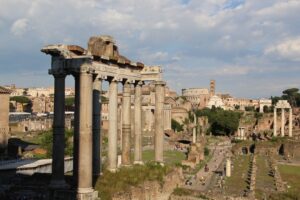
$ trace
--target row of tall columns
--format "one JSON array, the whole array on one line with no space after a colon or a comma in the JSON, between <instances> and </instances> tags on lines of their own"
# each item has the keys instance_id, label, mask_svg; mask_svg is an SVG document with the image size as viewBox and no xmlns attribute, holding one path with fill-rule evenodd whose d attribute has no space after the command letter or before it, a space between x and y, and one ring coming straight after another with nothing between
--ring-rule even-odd
<instances>
[{"instance_id":1,"label":"row of tall columns","mask_svg":"<svg viewBox=\"0 0 300 200\"><path fill-rule=\"evenodd\" d=\"M74 127L73 176L77 193L77 199L88 199L92 198L93 190L92 184L94 175L98 176L101 172L101 129L100 125L101 119L101 92L102 82L99 78L94 79L94 75L86 71L74 74L75 80L75 102ZM68 187L64 179L64 158L65 138L64 134L65 122L65 80L66 74L54 74L55 81L54 104L53 139L53 153L52 176L50 186L54 189L62 189ZM118 80L112 79L109 82L109 122L108 145L108 170L112 171L116 171L117 167L117 152L118 148L117 141L117 106ZM156 94L155 117L155 160L158 162L163 162L163 141L164 137L163 110L164 109L165 83L159 80L155 85ZM129 82L124 82L122 108L123 106L122 143L122 165L128 165L131 163L130 158L131 147L130 143L131 123L131 101L130 97L131 85ZM134 163L138 164L142 164L142 125L141 121L142 107L142 82L135 82L134 117L135 121L134 132L135 136L134 147Z\"/></svg>"},{"instance_id":2,"label":"row of tall columns","mask_svg":"<svg viewBox=\"0 0 300 200\"><path fill-rule=\"evenodd\" d=\"M93 82L93 74L86 71L74 74L75 80L75 99L74 132L74 140L73 175L75 186L77 189L77 199L89 199L93 196L92 179L92 174L96 174L99 175L100 171L100 114L99 95L101 86L98 81ZM52 176L50 184L50 187L54 189L63 189L68 187L64 179L64 158L65 138L64 134L65 122L65 74L54 74L55 81L54 104L53 140L53 153Z\"/></svg>"},{"instance_id":3,"label":"row of tall columns","mask_svg":"<svg viewBox=\"0 0 300 200\"><path fill-rule=\"evenodd\" d=\"M284 131L285 123L285 108L281 108L281 136L284 137L285 135L285 129ZM277 134L277 108L274 108L274 119L273 130L273 134L276 138ZM292 110L293 109L289 108L289 134L288 132L289 137L292 137Z\"/></svg>"}]
</instances>

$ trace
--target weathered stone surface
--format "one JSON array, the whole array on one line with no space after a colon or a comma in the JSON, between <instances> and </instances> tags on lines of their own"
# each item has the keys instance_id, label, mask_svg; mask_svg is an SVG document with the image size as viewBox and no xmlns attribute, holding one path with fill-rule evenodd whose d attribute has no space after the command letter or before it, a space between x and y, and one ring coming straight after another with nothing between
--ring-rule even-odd
<instances>
[{"instance_id":1,"label":"weathered stone surface","mask_svg":"<svg viewBox=\"0 0 300 200\"><path fill-rule=\"evenodd\" d=\"M183 181L183 176L182 171L181 169L177 169L167 175L164 179L164 183L162 186L159 182L155 181L147 181L140 185L136 187L132 187L127 191L120 193L114 195L112 199L113 200L169 200L169 198L171 194L175 188L180 186L180 185Z\"/></svg>"}]
</instances>

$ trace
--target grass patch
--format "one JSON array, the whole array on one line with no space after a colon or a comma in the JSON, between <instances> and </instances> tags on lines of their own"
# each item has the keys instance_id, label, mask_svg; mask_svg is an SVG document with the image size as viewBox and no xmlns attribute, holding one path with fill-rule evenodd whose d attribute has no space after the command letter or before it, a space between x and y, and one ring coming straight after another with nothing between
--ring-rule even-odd
<instances>
[{"instance_id":1,"label":"grass patch","mask_svg":"<svg viewBox=\"0 0 300 200\"><path fill-rule=\"evenodd\" d=\"M99 195L102 200L112 200L112 195L120 192L128 190L132 186L136 186L146 181L158 181L163 185L163 179L165 175L171 171L171 168L167 166L162 166L153 162L149 162L144 165L135 165L129 168L121 168L117 173L112 173L108 171L104 171L104 174L96 181L95 189L99 191Z\"/></svg>"},{"instance_id":2,"label":"grass patch","mask_svg":"<svg viewBox=\"0 0 300 200\"><path fill-rule=\"evenodd\" d=\"M186 157L185 153L179 151L175 151L167 150L168 151L164 151L164 162L167 164L172 165L176 165L182 163L180 162L186 158ZM143 161L146 163L147 162L153 161L155 159L155 155L154 150L145 150L147 151L143 151L142 154Z\"/></svg>"},{"instance_id":3,"label":"grass patch","mask_svg":"<svg viewBox=\"0 0 300 200\"><path fill-rule=\"evenodd\" d=\"M278 165L278 168L280 172L281 176L283 180L283 181L287 182L288 186L288 192L291 193L300 193L300 168L299 166L283 165Z\"/></svg>"},{"instance_id":4,"label":"grass patch","mask_svg":"<svg viewBox=\"0 0 300 200\"><path fill-rule=\"evenodd\" d=\"M256 160L257 168L256 184L256 188L255 193L256 191L256 197L259 199L263 198L269 194L275 191L275 182L274 177L270 176L270 171L271 169L269 165L268 164L266 156L263 156L259 155Z\"/></svg>"},{"instance_id":5,"label":"grass patch","mask_svg":"<svg viewBox=\"0 0 300 200\"><path fill-rule=\"evenodd\" d=\"M192 191L188 189L182 188L175 188L173 192L174 195L179 196L187 196L191 195Z\"/></svg>"},{"instance_id":6,"label":"grass patch","mask_svg":"<svg viewBox=\"0 0 300 200\"><path fill-rule=\"evenodd\" d=\"M246 177L247 179L247 174L249 169L250 163L250 156L248 155L240 155L236 157L235 157L233 161L233 168L231 177L226 177L225 180L225 193L231 195L233 194L238 196L242 195L247 186Z\"/></svg>"}]
</instances>

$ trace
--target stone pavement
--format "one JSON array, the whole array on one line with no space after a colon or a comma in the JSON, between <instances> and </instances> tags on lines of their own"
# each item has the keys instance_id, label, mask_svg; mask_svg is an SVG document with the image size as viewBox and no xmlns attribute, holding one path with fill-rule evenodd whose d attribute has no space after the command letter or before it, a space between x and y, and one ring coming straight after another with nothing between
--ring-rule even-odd
<instances>
[{"instance_id":1,"label":"stone pavement","mask_svg":"<svg viewBox=\"0 0 300 200\"><path fill-rule=\"evenodd\" d=\"M221 168L221 169L224 168L220 166L224 165L224 163L225 157L226 159L227 152L229 152L231 147L230 142L231 141L225 142L220 143L217 145L209 147L212 152L213 150L213 155L211 159L207 164L209 171L207 172L206 173L204 167L198 171L196 175L191 181L192 185L185 185L184 188L203 192L204 191L208 190L211 185L211 183L213 175L215 175L215 171Z\"/></svg>"}]
</instances>

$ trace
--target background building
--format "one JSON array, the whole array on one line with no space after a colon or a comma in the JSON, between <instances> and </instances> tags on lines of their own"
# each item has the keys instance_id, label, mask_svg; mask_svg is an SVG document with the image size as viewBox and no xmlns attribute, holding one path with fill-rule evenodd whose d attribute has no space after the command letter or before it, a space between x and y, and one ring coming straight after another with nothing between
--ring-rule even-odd
<instances>
[{"instance_id":1,"label":"background building","mask_svg":"<svg viewBox=\"0 0 300 200\"><path fill-rule=\"evenodd\" d=\"M6 149L9 136L9 100L10 90L7 89L3 87L0 87L0 154L6 151L4 150Z\"/></svg>"}]
</instances>

